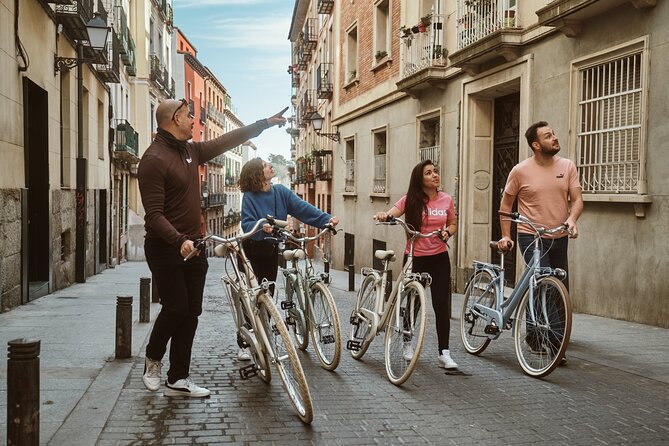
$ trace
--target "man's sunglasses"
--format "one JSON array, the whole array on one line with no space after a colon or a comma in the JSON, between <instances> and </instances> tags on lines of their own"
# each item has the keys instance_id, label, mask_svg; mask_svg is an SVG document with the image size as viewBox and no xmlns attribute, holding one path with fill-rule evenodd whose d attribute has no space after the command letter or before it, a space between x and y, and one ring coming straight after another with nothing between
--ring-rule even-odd
<instances>
[{"instance_id":1,"label":"man's sunglasses","mask_svg":"<svg viewBox=\"0 0 669 446\"><path fill-rule=\"evenodd\" d=\"M173 114L171 119L174 120L177 113L183 106L186 106L188 109L188 102L187 100L182 98L180 101L181 102L180 104L175 110ZM193 117L194 119L194 114L190 112L190 108L189 110L188 117L192 119Z\"/></svg>"}]
</instances>

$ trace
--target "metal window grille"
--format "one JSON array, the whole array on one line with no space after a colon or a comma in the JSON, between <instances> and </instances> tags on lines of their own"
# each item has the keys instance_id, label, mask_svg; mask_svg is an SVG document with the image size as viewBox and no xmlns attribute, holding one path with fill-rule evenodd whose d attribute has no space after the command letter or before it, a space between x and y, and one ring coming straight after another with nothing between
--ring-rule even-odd
<instances>
[{"instance_id":1,"label":"metal window grille","mask_svg":"<svg viewBox=\"0 0 669 446\"><path fill-rule=\"evenodd\" d=\"M439 166L440 156L440 146L434 146L428 147L419 148L419 154L420 162L430 159L433 162L435 166Z\"/></svg>"},{"instance_id":2,"label":"metal window grille","mask_svg":"<svg viewBox=\"0 0 669 446\"><path fill-rule=\"evenodd\" d=\"M641 163L640 157L642 94L642 52L633 54L580 70L579 75L579 117L580 121L577 137L577 162L582 188L585 193L638 193Z\"/></svg>"},{"instance_id":3,"label":"metal window grille","mask_svg":"<svg viewBox=\"0 0 669 446\"><path fill-rule=\"evenodd\" d=\"M347 192L355 192L355 159L347 159L346 162L345 190Z\"/></svg>"},{"instance_id":4,"label":"metal window grille","mask_svg":"<svg viewBox=\"0 0 669 446\"><path fill-rule=\"evenodd\" d=\"M374 174L373 193L386 193L386 154L374 155Z\"/></svg>"}]
</instances>

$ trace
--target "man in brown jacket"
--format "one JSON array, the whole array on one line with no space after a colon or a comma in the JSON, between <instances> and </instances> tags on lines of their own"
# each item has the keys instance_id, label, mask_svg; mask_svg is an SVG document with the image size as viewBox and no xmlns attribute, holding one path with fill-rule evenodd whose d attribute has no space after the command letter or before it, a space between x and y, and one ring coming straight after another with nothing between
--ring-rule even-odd
<instances>
[{"instance_id":1,"label":"man in brown jacket","mask_svg":"<svg viewBox=\"0 0 669 446\"><path fill-rule=\"evenodd\" d=\"M209 390L194 384L189 375L192 345L202 307L203 294L208 263L205 255L198 255L183 261L194 248L194 240L202 237L200 226L200 196L198 166L258 135L271 126L285 124L285 110L271 117L229 132L215 139L204 142L188 142L192 138L193 120L186 99L162 101L156 111L157 135L141 159L138 175L141 196L145 211L145 254L160 296L162 308L155 322L147 345L143 381L148 390L156 391L160 388L162 360L168 343L171 339L169 358L170 363L164 392L166 396L206 397L210 394Z\"/></svg>"}]
</instances>

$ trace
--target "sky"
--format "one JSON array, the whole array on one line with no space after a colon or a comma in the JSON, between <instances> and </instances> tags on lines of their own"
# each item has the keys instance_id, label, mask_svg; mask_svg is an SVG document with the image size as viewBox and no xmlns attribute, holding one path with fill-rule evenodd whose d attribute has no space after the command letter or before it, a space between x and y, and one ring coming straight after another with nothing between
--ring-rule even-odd
<instances>
[{"instance_id":1,"label":"sky","mask_svg":"<svg viewBox=\"0 0 669 446\"><path fill-rule=\"evenodd\" d=\"M288 35L295 0L173 0L174 22L196 49L198 60L210 69L231 95L234 109L239 117L246 125L270 116L290 105L291 91L290 75L286 72L291 61ZM258 155L266 159L271 153L290 158L290 138L283 128L273 127L252 140L258 148ZM283 115L289 117L290 110Z\"/></svg>"}]
</instances>

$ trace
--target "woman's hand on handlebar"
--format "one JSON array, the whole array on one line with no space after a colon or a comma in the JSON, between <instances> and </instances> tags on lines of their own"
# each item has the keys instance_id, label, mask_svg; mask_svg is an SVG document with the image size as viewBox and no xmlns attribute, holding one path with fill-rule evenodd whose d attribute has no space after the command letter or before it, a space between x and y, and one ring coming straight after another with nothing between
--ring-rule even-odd
<instances>
[{"instance_id":1,"label":"woman's hand on handlebar","mask_svg":"<svg viewBox=\"0 0 669 446\"><path fill-rule=\"evenodd\" d=\"M336 227L337 226L339 222L339 218L337 216L333 216L330 220L329 223L330 224L334 227Z\"/></svg>"},{"instance_id":2,"label":"woman's hand on handlebar","mask_svg":"<svg viewBox=\"0 0 669 446\"><path fill-rule=\"evenodd\" d=\"M389 215L388 213L384 212L379 212L374 215L373 219L380 222L384 222L388 219Z\"/></svg>"},{"instance_id":3,"label":"woman's hand on handlebar","mask_svg":"<svg viewBox=\"0 0 669 446\"><path fill-rule=\"evenodd\" d=\"M497 242L497 246L500 251L504 251L504 252L512 250L514 246L514 242L509 238L511 237L504 236Z\"/></svg>"}]
</instances>

